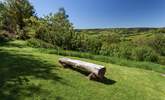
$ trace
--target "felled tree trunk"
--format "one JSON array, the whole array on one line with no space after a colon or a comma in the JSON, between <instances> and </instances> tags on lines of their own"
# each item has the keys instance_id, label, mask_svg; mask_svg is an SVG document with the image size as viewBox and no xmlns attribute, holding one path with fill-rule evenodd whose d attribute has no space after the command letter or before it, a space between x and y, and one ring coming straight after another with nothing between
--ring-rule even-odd
<instances>
[{"instance_id":1,"label":"felled tree trunk","mask_svg":"<svg viewBox=\"0 0 165 100\"><path fill-rule=\"evenodd\" d=\"M89 79L96 78L103 79L104 77L104 73L105 75L106 70L104 66L98 65L91 63L86 62L78 60L71 59L67 58L60 58L59 61L64 67L72 67L78 69L84 70L90 73L89 75Z\"/></svg>"}]
</instances>

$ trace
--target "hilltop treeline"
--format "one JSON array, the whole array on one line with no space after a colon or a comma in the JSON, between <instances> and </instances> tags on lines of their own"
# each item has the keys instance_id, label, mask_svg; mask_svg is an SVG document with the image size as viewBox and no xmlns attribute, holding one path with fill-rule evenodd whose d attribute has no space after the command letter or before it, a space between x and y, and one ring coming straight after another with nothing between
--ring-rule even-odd
<instances>
[{"instance_id":1,"label":"hilltop treeline","mask_svg":"<svg viewBox=\"0 0 165 100\"><path fill-rule=\"evenodd\" d=\"M85 29L87 30L74 29L73 24L69 21L68 16L64 8L60 8L58 12L52 13L42 18L38 17L32 4L27 0L6 0L0 3L0 41L2 42L10 40L18 39L27 40L29 46L59 49L80 51L81 52L87 52L95 54L103 55L108 56L113 56L128 59L140 61L148 61L163 64L165 64L165 28L125 28L101 29Z\"/></svg>"}]
</instances>

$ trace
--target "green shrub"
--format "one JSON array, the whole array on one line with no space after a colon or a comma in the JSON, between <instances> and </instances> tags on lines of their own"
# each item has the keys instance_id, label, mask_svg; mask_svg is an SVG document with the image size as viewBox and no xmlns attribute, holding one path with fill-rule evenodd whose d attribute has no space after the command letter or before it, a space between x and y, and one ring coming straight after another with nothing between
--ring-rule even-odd
<instances>
[{"instance_id":1,"label":"green shrub","mask_svg":"<svg viewBox=\"0 0 165 100\"><path fill-rule=\"evenodd\" d=\"M133 42L131 43L137 46L143 46L147 45L148 39L148 37L141 35L143 36L135 36L132 40L131 42Z\"/></svg>"},{"instance_id":2,"label":"green shrub","mask_svg":"<svg viewBox=\"0 0 165 100\"><path fill-rule=\"evenodd\" d=\"M11 35L6 31L1 31L0 34L0 42L6 42L12 39L12 35Z\"/></svg>"},{"instance_id":3,"label":"green shrub","mask_svg":"<svg viewBox=\"0 0 165 100\"><path fill-rule=\"evenodd\" d=\"M120 42L122 43L108 44L104 43L102 46L101 51L100 49L100 54L106 56L116 57L129 59L139 61L147 61L159 63L158 60L159 60L158 57L159 59L159 54L156 53L154 49L148 46L137 46L133 44L125 42Z\"/></svg>"},{"instance_id":4,"label":"green shrub","mask_svg":"<svg viewBox=\"0 0 165 100\"><path fill-rule=\"evenodd\" d=\"M160 56L158 62L160 64L165 65L165 56Z\"/></svg>"},{"instance_id":5,"label":"green shrub","mask_svg":"<svg viewBox=\"0 0 165 100\"><path fill-rule=\"evenodd\" d=\"M165 56L165 35L163 34L156 34L148 40L148 45L152 48L158 53L163 56Z\"/></svg>"},{"instance_id":6,"label":"green shrub","mask_svg":"<svg viewBox=\"0 0 165 100\"><path fill-rule=\"evenodd\" d=\"M104 44L101 49L100 52L101 55L109 56L113 56L122 58L131 59L132 49L133 48L135 48L129 43L116 43L118 44L114 43L116 44L112 43L114 44Z\"/></svg>"},{"instance_id":7,"label":"green shrub","mask_svg":"<svg viewBox=\"0 0 165 100\"><path fill-rule=\"evenodd\" d=\"M132 59L139 61L146 61L157 62L158 60L159 55L157 54L156 53L154 50L149 47L145 47L147 46L143 47L137 47L132 50Z\"/></svg>"},{"instance_id":8,"label":"green shrub","mask_svg":"<svg viewBox=\"0 0 165 100\"><path fill-rule=\"evenodd\" d=\"M55 46L44 41L38 39L32 38L33 39L29 39L27 42L27 45L31 47L38 48L57 48L57 46Z\"/></svg>"},{"instance_id":9,"label":"green shrub","mask_svg":"<svg viewBox=\"0 0 165 100\"><path fill-rule=\"evenodd\" d=\"M129 43L121 43L119 46L118 57L122 58L131 59L132 51L132 49L135 47Z\"/></svg>"},{"instance_id":10,"label":"green shrub","mask_svg":"<svg viewBox=\"0 0 165 100\"><path fill-rule=\"evenodd\" d=\"M110 56L118 56L119 48L120 47L116 44L106 44L106 43L102 45L100 52L101 55Z\"/></svg>"},{"instance_id":11,"label":"green shrub","mask_svg":"<svg viewBox=\"0 0 165 100\"><path fill-rule=\"evenodd\" d=\"M27 40L27 39L34 38L36 33L35 34L35 30L29 27L26 27L22 30L17 30L17 35L18 33L17 37L18 39Z\"/></svg>"},{"instance_id":12,"label":"green shrub","mask_svg":"<svg viewBox=\"0 0 165 100\"><path fill-rule=\"evenodd\" d=\"M120 42L120 38L121 38L119 34L117 33L106 33L108 34L103 34L101 37L103 41L107 42L109 44L115 43L119 43Z\"/></svg>"}]
</instances>

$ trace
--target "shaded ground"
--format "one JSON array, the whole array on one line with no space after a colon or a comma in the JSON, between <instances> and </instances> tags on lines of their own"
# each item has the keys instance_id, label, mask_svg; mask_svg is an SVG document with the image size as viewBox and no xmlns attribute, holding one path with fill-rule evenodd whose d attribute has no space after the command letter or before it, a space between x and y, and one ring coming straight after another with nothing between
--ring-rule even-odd
<instances>
[{"instance_id":1,"label":"shaded ground","mask_svg":"<svg viewBox=\"0 0 165 100\"><path fill-rule=\"evenodd\" d=\"M53 65L49 63L36 58L29 54L18 54L15 52L9 53L11 52L6 52L1 50L0 53L0 98L11 99L18 99L17 97L21 95L29 95L29 96L33 94L32 92L36 92L45 91L40 89L40 85L35 85L35 83L33 83L33 84L29 82L31 77L33 78L33 77L42 79L47 80L52 80L56 82L60 82L61 78L62 77L57 76L56 73L52 72L52 68L53 70L57 70L55 65Z\"/></svg>"}]
</instances>

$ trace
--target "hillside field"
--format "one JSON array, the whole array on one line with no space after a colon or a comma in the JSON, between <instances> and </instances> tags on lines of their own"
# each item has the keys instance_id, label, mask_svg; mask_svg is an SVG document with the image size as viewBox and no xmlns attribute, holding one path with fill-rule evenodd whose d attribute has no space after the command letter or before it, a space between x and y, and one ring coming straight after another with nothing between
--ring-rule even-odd
<instances>
[{"instance_id":1,"label":"hillside field","mask_svg":"<svg viewBox=\"0 0 165 100\"><path fill-rule=\"evenodd\" d=\"M59 58L64 57L59 55L46 53L47 52L41 52L39 49L26 46L26 42L22 41L13 41L12 45L6 44L0 46L0 98L3 100L165 100L165 78L161 75L162 73L157 72L143 69L135 68L131 68L126 66L122 66L109 63L101 62L93 60L82 58L67 56L67 57L81 60L98 64L103 65L107 68L106 76L106 80L102 82L96 81L91 81L87 79L87 76L79 72L70 69L66 69L62 68L58 61ZM165 66L161 67L165 68Z\"/></svg>"}]
</instances>

